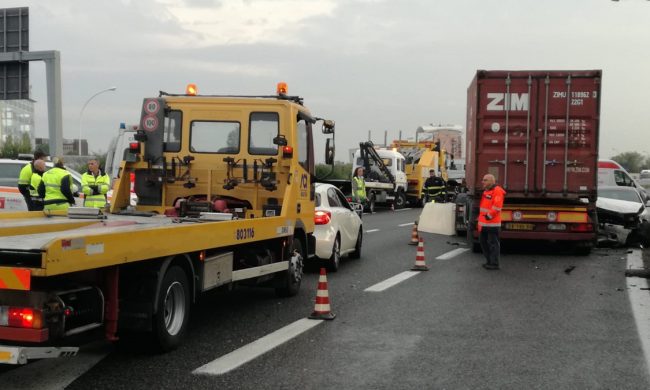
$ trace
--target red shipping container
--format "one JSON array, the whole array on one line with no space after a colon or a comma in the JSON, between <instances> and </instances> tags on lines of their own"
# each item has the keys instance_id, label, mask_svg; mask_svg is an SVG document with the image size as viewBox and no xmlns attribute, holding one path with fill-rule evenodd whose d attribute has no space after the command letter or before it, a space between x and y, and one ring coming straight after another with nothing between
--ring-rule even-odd
<instances>
[{"instance_id":1,"label":"red shipping container","mask_svg":"<svg viewBox=\"0 0 650 390\"><path fill-rule=\"evenodd\" d=\"M470 194L478 195L481 191L481 179L485 173L495 174L498 183L506 190L508 199L567 199L588 198L593 202L596 198L601 78L601 70L571 71L489 71L479 70L468 89L466 153L466 179Z\"/></svg>"}]
</instances>

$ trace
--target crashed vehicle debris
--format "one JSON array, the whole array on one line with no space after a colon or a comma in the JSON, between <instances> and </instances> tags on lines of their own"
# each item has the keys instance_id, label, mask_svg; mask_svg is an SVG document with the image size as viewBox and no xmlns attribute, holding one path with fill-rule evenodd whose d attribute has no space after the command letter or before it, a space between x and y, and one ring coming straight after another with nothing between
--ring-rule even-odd
<instances>
[{"instance_id":1,"label":"crashed vehicle debris","mask_svg":"<svg viewBox=\"0 0 650 390\"><path fill-rule=\"evenodd\" d=\"M598 187L598 196L596 204L599 227L599 244L623 245L627 246L638 244L645 246L650 246L650 208L650 201L644 202L638 191L634 187L611 186Z\"/></svg>"}]
</instances>

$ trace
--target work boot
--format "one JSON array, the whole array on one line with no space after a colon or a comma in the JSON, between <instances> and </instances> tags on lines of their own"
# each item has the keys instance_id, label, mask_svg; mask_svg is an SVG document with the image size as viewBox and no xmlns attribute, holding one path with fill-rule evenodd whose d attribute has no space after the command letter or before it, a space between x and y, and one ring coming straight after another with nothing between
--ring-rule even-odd
<instances>
[{"instance_id":1,"label":"work boot","mask_svg":"<svg viewBox=\"0 0 650 390\"><path fill-rule=\"evenodd\" d=\"M498 270L500 269L498 265L488 264L489 263L485 263L481 265L486 269L489 270Z\"/></svg>"}]
</instances>

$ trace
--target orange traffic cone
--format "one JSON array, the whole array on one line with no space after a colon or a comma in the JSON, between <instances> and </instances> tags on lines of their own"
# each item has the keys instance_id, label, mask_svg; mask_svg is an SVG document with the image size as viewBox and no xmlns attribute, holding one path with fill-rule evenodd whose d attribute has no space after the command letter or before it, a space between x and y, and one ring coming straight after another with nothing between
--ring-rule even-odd
<instances>
[{"instance_id":1,"label":"orange traffic cone","mask_svg":"<svg viewBox=\"0 0 650 390\"><path fill-rule=\"evenodd\" d=\"M420 236L418 243L418 244L415 263L411 270L416 271L428 271L429 267L425 265L425 259L423 239Z\"/></svg>"},{"instance_id":2,"label":"orange traffic cone","mask_svg":"<svg viewBox=\"0 0 650 390\"><path fill-rule=\"evenodd\" d=\"M417 220L414 224L412 231L411 239L409 243L409 245L418 245L419 239L418 233L417 231L418 225Z\"/></svg>"},{"instance_id":3,"label":"orange traffic cone","mask_svg":"<svg viewBox=\"0 0 650 390\"><path fill-rule=\"evenodd\" d=\"M314 310L308 318L313 319L332 320L335 318L335 314L331 313L327 283L326 273L325 268L321 268L320 273L318 286Z\"/></svg>"}]
</instances>

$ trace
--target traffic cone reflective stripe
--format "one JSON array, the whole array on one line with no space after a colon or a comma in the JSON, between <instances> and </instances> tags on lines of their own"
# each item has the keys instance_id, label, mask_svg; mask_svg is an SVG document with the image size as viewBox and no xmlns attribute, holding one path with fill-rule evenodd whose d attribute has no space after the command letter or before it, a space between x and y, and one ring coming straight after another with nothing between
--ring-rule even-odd
<instances>
[{"instance_id":1,"label":"traffic cone reflective stripe","mask_svg":"<svg viewBox=\"0 0 650 390\"><path fill-rule=\"evenodd\" d=\"M327 283L326 273L325 268L321 268L320 273L318 287L316 297L314 310L308 318L312 319L316 319L331 320L335 318L335 314L331 313Z\"/></svg>"},{"instance_id":2,"label":"traffic cone reflective stripe","mask_svg":"<svg viewBox=\"0 0 650 390\"><path fill-rule=\"evenodd\" d=\"M409 245L418 245L419 240L418 231L417 233L418 226L417 222L415 222L412 230L411 241L410 239Z\"/></svg>"},{"instance_id":3,"label":"traffic cone reflective stripe","mask_svg":"<svg viewBox=\"0 0 650 390\"><path fill-rule=\"evenodd\" d=\"M416 258L415 263L411 270L418 271L428 271L429 268L425 263L424 245L423 240L420 236L418 243L418 245L416 253Z\"/></svg>"}]
</instances>

